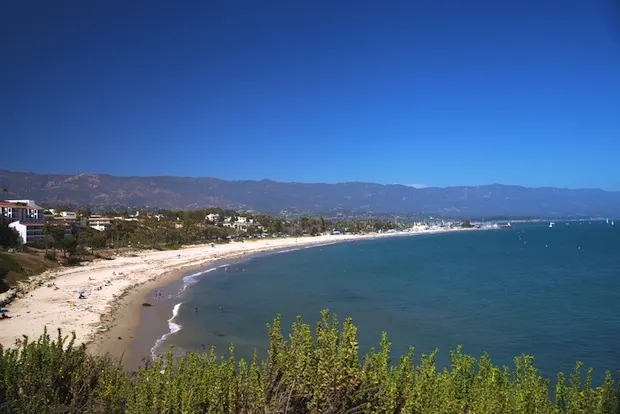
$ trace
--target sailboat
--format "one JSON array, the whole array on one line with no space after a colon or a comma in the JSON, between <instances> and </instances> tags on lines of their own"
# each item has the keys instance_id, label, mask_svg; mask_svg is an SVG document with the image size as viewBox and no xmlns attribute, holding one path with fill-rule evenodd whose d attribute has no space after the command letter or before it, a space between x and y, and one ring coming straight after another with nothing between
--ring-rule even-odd
<instances>
[{"instance_id":1,"label":"sailboat","mask_svg":"<svg viewBox=\"0 0 620 414\"><path fill-rule=\"evenodd\" d=\"M609 220L607 217L606 222L606 224L609 224ZM612 220L612 222L613 222L613 221Z\"/></svg>"},{"instance_id":2,"label":"sailboat","mask_svg":"<svg viewBox=\"0 0 620 414\"><path fill-rule=\"evenodd\" d=\"M553 227L555 223L554 222L550 222L549 225L550 229L551 228Z\"/></svg>"}]
</instances>

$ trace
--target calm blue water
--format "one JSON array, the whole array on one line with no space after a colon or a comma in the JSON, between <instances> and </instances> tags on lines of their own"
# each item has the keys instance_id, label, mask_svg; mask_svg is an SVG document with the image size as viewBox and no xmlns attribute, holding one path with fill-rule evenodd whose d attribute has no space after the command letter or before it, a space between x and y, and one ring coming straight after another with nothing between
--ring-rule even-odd
<instances>
[{"instance_id":1,"label":"calm blue water","mask_svg":"<svg viewBox=\"0 0 620 414\"><path fill-rule=\"evenodd\" d=\"M342 317L351 316L359 329L361 353L378 344L382 331L386 331L391 340L395 357L405 353L412 344L418 353L427 353L439 348L438 364L449 363L449 351L462 343L465 352L477 356L487 351L495 363L511 365L514 357L522 353L535 355L538 366L545 375L554 376L557 371L571 371L577 359L594 368L599 379L605 368L620 370L620 227L598 222L573 222L568 225L559 222L553 229L546 224L518 224L512 229L403 237L337 244L254 258L219 269L197 279L186 290L174 321L183 328L166 339L165 345L174 344L180 351L199 350L215 345L223 354L231 342L235 344L237 355L250 357L255 347L264 355L267 344L266 323L271 322L277 313L282 313L285 327L298 315L314 325L321 309L328 308Z\"/></svg>"}]
</instances>

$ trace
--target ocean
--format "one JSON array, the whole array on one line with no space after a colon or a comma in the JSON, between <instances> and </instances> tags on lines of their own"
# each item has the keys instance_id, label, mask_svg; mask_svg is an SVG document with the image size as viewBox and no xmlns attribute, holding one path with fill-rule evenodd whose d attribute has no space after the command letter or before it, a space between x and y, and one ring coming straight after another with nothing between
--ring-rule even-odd
<instances>
[{"instance_id":1,"label":"ocean","mask_svg":"<svg viewBox=\"0 0 620 414\"><path fill-rule=\"evenodd\" d=\"M341 319L351 317L358 328L361 354L378 345L382 332L386 331L391 342L394 361L414 345L417 355L438 349L437 362L440 367L449 365L449 351L461 344L465 353L478 356L487 351L495 364L512 366L514 357L523 354L533 355L542 374L553 379L558 371L571 372L577 360L595 369L595 379L600 379L607 368L615 372L620 366L620 227L596 221L559 222L551 229L548 223L515 224L512 229L460 232L388 238L335 244L251 257L243 261L215 266L206 272L186 276L174 297L174 309L169 321L169 331L153 348L154 356L173 344L177 354L208 349L213 345L223 354L227 354L229 343L235 343L235 355L250 359L255 348L264 357L268 344L266 326L279 312L287 329L298 314L314 326L322 309L329 309Z\"/></svg>"}]
</instances>

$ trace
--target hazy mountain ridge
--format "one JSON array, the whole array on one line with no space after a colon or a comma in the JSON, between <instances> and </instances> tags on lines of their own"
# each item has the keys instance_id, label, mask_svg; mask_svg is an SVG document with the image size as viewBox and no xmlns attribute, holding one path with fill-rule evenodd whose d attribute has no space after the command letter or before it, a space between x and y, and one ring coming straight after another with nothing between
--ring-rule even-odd
<instances>
[{"instance_id":1,"label":"hazy mountain ridge","mask_svg":"<svg viewBox=\"0 0 620 414\"><path fill-rule=\"evenodd\" d=\"M35 199L38 203L80 205L143 206L188 209L214 206L238 209L250 209L270 213L292 208L308 211L324 212L338 210L384 212L415 212L461 216L476 215L588 216L615 216L620 212L620 192L589 189L531 188L496 184L480 186L437 187L415 188L409 186L354 182L333 184L276 182L271 180L251 181L230 181L206 177L202 178L165 176L141 177L122 177L103 174L79 174L75 175L26 173L0 170L0 187L7 187L9 191L3 198L22 198Z\"/></svg>"}]
</instances>

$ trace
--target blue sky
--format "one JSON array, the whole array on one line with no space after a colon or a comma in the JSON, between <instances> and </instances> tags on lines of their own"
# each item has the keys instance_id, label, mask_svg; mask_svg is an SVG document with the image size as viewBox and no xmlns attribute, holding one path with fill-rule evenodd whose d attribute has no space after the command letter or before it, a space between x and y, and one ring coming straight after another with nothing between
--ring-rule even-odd
<instances>
[{"instance_id":1,"label":"blue sky","mask_svg":"<svg viewBox=\"0 0 620 414\"><path fill-rule=\"evenodd\" d=\"M584 0L289 1L66 1L1 2L0 9L0 88L0 134L3 143L21 142L20 146L4 145L0 168L22 171L67 173L88 172L122 175L173 175L311 182L363 181L446 186L500 183L530 186L595 187L620 190L620 8L610 1Z\"/></svg>"}]
</instances>

